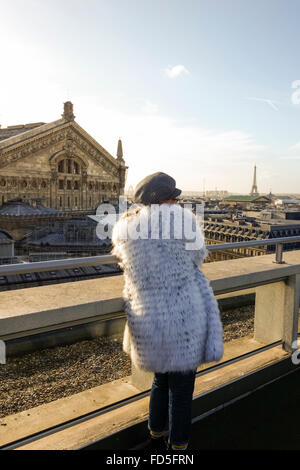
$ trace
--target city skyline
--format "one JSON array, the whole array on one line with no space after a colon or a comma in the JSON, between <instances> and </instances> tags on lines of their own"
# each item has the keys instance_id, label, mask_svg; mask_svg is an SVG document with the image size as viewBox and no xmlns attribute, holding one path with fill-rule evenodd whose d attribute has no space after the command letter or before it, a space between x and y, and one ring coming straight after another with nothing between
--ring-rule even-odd
<instances>
[{"instance_id":1,"label":"city skyline","mask_svg":"<svg viewBox=\"0 0 300 470\"><path fill-rule=\"evenodd\" d=\"M257 165L257 184L259 193L298 193L298 176L300 169L300 149L298 92L300 75L296 61L299 33L297 21L300 8L298 1L291 0L288 6L283 0L243 1L234 0L209 2L189 0L184 3L177 0L168 1L122 1L36 0L10 2L3 0L0 22L3 67L0 91L0 123L3 127L37 121L50 122L57 119L57 111L65 101L72 100L77 122L115 157L117 152L118 138L122 138L125 161L129 168L126 186L135 185L147 174L163 170L173 176L183 191L203 191L203 177L206 189L212 190L216 187L232 193L248 194L251 189L254 163Z\"/></svg>"}]
</instances>

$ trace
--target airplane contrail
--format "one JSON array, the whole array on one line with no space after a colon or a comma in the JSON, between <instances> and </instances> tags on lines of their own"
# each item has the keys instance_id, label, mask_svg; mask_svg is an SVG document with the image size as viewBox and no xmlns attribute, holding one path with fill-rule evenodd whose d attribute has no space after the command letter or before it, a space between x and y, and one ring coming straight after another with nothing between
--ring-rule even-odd
<instances>
[{"instance_id":1,"label":"airplane contrail","mask_svg":"<svg viewBox=\"0 0 300 470\"><path fill-rule=\"evenodd\" d=\"M277 111L280 109L273 103L276 103L276 101L268 99L252 97L248 97L247 99L252 100L261 101L266 103L273 109Z\"/></svg>"}]
</instances>

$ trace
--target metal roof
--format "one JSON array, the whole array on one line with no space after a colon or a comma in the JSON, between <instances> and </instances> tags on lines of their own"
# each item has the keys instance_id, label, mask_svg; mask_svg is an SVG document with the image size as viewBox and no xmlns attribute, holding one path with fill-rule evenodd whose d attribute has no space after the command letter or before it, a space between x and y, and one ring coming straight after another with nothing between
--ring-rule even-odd
<instances>
[{"instance_id":1,"label":"metal roof","mask_svg":"<svg viewBox=\"0 0 300 470\"><path fill-rule=\"evenodd\" d=\"M31 240L30 243L32 245L39 245L46 244L52 246L95 246L95 247L104 245L108 246L112 243L110 239L100 239L96 238L95 240L84 240L78 239L80 240L67 241L64 234L60 233L50 233L42 237L37 240Z\"/></svg>"},{"instance_id":2,"label":"metal roof","mask_svg":"<svg viewBox=\"0 0 300 470\"><path fill-rule=\"evenodd\" d=\"M225 201L253 201L258 199L263 198L269 199L269 197L264 195L252 195L254 196L248 195L234 195L224 198Z\"/></svg>"},{"instance_id":3,"label":"metal roof","mask_svg":"<svg viewBox=\"0 0 300 470\"><path fill-rule=\"evenodd\" d=\"M61 213L62 211L57 210L46 207L41 204L38 204L35 206L30 205L30 204L20 200L16 200L14 201L9 201L4 203L0 208L0 215L20 216L27 215L40 215L52 213Z\"/></svg>"},{"instance_id":4,"label":"metal roof","mask_svg":"<svg viewBox=\"0 0 300 470\"><path fill-rule=\"evenodd\" d=\"M10 240L12 241L11 237L9 236L5 233L1 231L0 232L0 239Z\"/></svg>"}]
</instances>

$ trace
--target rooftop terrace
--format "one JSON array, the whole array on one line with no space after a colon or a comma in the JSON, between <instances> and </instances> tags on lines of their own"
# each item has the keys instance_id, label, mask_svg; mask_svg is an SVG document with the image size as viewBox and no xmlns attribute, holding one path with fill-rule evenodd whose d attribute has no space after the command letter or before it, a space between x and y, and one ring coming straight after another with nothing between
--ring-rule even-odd
<instances>
[{"instance_id":1,"label":"rooftop terrace","mask_svg":"<svg viewBox=\"0 0 300 470\"><path fill-rule=\"evenodd\" d=\"M284 252L284 263L280 257L280 253L250 258L245 258L204 264L201 269L208 278L218 300L222 297L255 293L254 319L254 335L225 343L224 356L219 363L206 364L199 367L195 387L193 407L193 429L191 445L194 449L207 448L229 448L233 443L235 447L269 448L271 440L258 440L254 425L249 424L256 401L264 426L268 424L272 413L280 419L291 419L292 401L297 399L297 393L292 393L289 407L275 415L277 399L268 400L268 392L282 400L280 390L289 390L290 384L299 381L299 366L291 361L291 357L297 348L295 342L298 336L300 269L300 251ZM15 441L13 447L27 449L77 449L84 448L121 449L138 448L147 437L147 421L148 403L152 374L133 369L130 376L0 419L0 445L6 446ZM23 289L13 292L0 292L0 322L1 338L9 348L9 342L51 331L70 332L76 326L88 324L94 334L106 336L123 330L124 324L123 300L122 295L123 275L113 277ZM0 275L14 271L58 269L62 267L115 262L115 258L107 256L81 259L50 261L28 265L6 266L0 267ZM198 437L216 424L220 430L218 438L209 441ZM295 439L289 441L278 438L279 446L297 446ZM278 386L265 384L281 378ZM240 433L229 423L235 421ZM261 393L255 390L265 386L265 392ZM234 401L242 398L239 405L233 405ZM245 394L251 394L252 398L246 401ZM244 413L245 421L241 422L240 413Z\"/></svg>"}]
</instances>

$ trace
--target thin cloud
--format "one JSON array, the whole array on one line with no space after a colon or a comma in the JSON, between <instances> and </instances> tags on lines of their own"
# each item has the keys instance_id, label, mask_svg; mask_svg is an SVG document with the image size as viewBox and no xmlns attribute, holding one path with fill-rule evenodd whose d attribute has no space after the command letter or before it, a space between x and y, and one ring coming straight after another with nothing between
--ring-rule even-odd
<instances>
[{"instance_id":1,"label":"thin cloud","mask_svg":"<svg viewBox=\"0 0 300 470\"><path fill-rule=\"evenodd\" d=\"M165 69L164 71L167 76L172 79L175 78L179 77L181 75L188 75L189 73L189 72L184 65L175 65L177 66L170 67L170 66L166 68Z\"/></svg>"},{"instance_id":2,"label":"thin cloud","mask_svg":"<svg viewBox=\"0 0 300 470\"><path fill-rule=\"evenodd\" d=\"M298 156L285 156L279 157L279 159L284 160L290 159L292 160L296 160L300 159L300 158L299 154Z\"/></svg>"},{"instance_id":3,"label":"thin cloud","mask_svg":"<svg viewBox=\"0 0 300 470\"><path fill-rule=\"evenodd\" d=\"M259 101L263 102L267 104L273 109L276 111L280 110L279 109L274 103L278 103L277 101L268 99L253 97L247 97L248 100L252 100Z\"/></svg>"},{"instance_id":4,"label":"thin cloud","mask_svg":"<svg viewBox=\"0 0 300 470\"><path fill-rule=\"evenodd\" d=\"M170 116L162 115L158 112L151 114L143 112L129 113L112 108L105 108L101 103L97 104L92 100L85 99L76 99L75 113L80 124L113 155L116 154L119 129L122 134L124 156L126 163L129 167L126 184L135 186L146 175L160 170L170 174L176 179L183 189L202 188L202 178L205 177L207 188L216 186L233 191L250 191L252 182L252 166L254 161L261 163L270 152L269 148L255 141L253 136L238 130L222 132L196 125L191 126L178 121ZM251 168L250 182L247 172Z\"/></svg>"},{"instance_id":5,"label":"thin cloud","mask_svg":"<svg viewBox=\"0 0 300 470\"><path fill-rule=\"evenodd\" d=\"M292 146L290 148L289 146L289 150L296 150L296 151L300 150L300 142L297 143Z\"/></svg>"},{"instance_id":6,"label":"thin cloud","mask_svg":"<svg viewBox=\"0 0 300 470\"><path fill-rule=\"evenodd\" d=\"M158 106L150 101L151 100L145 100L144 106L142 107L142 111L148 114L153 114L158 112Z\"/></svg>"}]
</instances>

